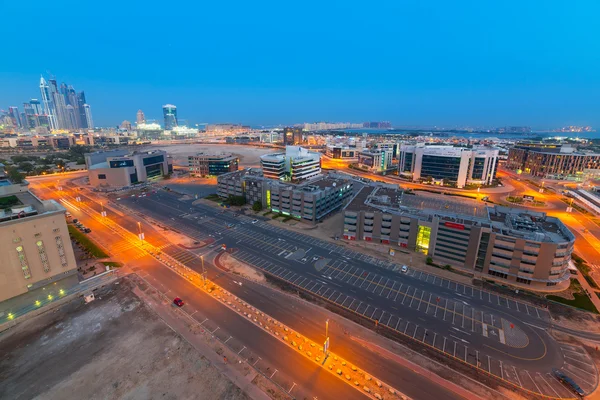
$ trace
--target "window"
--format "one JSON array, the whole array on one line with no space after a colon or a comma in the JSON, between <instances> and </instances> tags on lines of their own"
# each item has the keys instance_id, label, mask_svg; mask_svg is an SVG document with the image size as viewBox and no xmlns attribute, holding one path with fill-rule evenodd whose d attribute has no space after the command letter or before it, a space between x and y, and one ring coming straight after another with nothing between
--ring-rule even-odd
<instances>
[{"instance_id":1,"label":"window","mask_svg":"<svg viewBox=\"0 0 600 400\"><path fill-rule=\"evenodd\" d=\"M526 279L518 277L517 276L516 282L519 283L530 285L531 284L531 280L530 279Z\"/></svg>"},{"instance_id":2,"label":"window","mask_svg":"<svg viewBox=\"0 0 600 400\"><path fill-rule=\"evenodd\" d=\"M418 231L416 243L416 250L426 255L428 254L429 245L430 243L431 227L421 225L418 227Z\"/></svg>"},{"instance_id":3,"label":"window","mask_svg":"<svg viewBox=\"0 0 600 400\"><path fill-rule=\"evenodd\" d=\"M106 175L104 174L98 174L98 179L106 180L104 179L106 179Z\"/></svg>"},{"instance_id":4,"label":"window","mask_svg":"<svg viewBox=\"0 0 600 400\"><path fill-rule=\"evenodd\" d=\"M62 237L60 236L56 236L55 239L59 255L61 262L61 266L64 268L68 266L68 264L65 251L63 244Z\"/></svg>"},{"instance_id":5,"label":"window","mask_svg":"<svg viewBox=\"0 0 600 400\"><path fill-rule=\"evenodd\" d=\"M26 255L25 255L23 246L18 246L16 249L23 274L25 279L29 279L31 278L31 274Z\"/></svg>"},{"instance_id":6,"label":"window","mask_svg":"<svg viewBox=\"0 0 600 400\"><path fill-rule=\"evenodd\" d=\"M547 284L545 285L549 286L553 286L557 285L557 282L547 282Z\"/></svg>"},{"instance_id":7,"label":"window","mask_svg":"<svg viewBox=\"0 0 600 400\"><path fill-rule=\"evenodd\" d=\"M36 242L36 244L41 261L45 272L49 272L50 271L50 267L48 258L45 249L43 242L43 241L40 240Z\"/></svg>"}]
</instances>

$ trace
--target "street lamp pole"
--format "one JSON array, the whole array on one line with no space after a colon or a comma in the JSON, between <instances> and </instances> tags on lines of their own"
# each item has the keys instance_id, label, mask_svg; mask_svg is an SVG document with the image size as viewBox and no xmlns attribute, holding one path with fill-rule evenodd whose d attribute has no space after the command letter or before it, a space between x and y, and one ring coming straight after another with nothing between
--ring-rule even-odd
<instances>
[{"instance_id":1,"label":"street lamp pole","mask_svg":"<svg viewBox=\"0 0 600 400\"><path fill-rule=\"evenodd\" d=\"M142 241L143 243L144 239L144 233L142 231L141 224L138 220L137 224L138 224L139 233L138 236L141 242Z\"/></svg>"},{"instance_id":2,"label":"street lamp pole","mask_svg":"<svg viewBox=\"0 0 600 400\"><path fill-rule=\"evenodd\" d=\"M102 217L106 217L106 211L104 209L103 202L100 202L102 208L101 215Z\"/></svg>"},{"instance_id":3,"label":"street lamp pole","mask_svg":"<svg viewBox=\"0 0 600 400\"><path fill-rule=\"evenodd\" d=\"M201 255L202 269L202 274L204 286L206 285L206 272L204 264L204 260L203 255Z\"/></svg>"}]
</instances>

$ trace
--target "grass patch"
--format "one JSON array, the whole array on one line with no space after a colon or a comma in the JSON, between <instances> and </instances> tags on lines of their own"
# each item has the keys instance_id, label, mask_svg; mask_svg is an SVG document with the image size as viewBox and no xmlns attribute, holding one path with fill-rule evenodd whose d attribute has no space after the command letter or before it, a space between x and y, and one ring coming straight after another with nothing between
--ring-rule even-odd
<instances>
[{"instance_id":1,"label":"grass patch","mask_svg":"<svg viewBox=\"0 0 600 400\"><path fill-rule=\"evenodd\" d=\"M120 268L124 265L122 263L118 262L108 261L104 261L106 262L102 262L105 266L109 266L113 268Z\"/></svg>"},{"instance_id":2,"label":"grass patch","mask_svg":"<svg viewBox=\"0 0 600 400\"><path fill-rule=\"evenodd\" d=\"M273 211L269 210L267 211L261 215L266 216L272 213L272 212Z\"/></svg>"},{"instance_id":3,"label":"grass patch","mask_svg":"<svg viewBox=\"0 0 600 400\"><path fill-rule=\"evenodd\" d=\"M69 233L71 237L82 245L93 256L97 258L106 258L109 256L98 246L85 234L76 229L74 226L69 224L68 227Z\"/></svg>"},{"instance_id":4,"label":"grass patch","mask_svg":"<svg viewBox=\"0 0 600 400\"><path fill-rule=\"evenodd\" d=\"M572 280L570 287L571 288L578 291L573 293L574 299L566 299L560 296L548 295L545 297L549 300L560 303L594 313L598 314L598 311L591 300L583 291L580 284L576 280Z\"/></svg>"},{"instance_id":5,"label":"grass patch","mask_svg":"<svg viewBox=\"0 0 600 400\"><path fill-rule=\"evenodd\" d=\"M283 216L283 214L279 213L278 213L274 215L273 214L272 219L276 219Z\"/></svg>"},{"instance_id":6,"label":"grass patch","mask_svg":"<svg viewBox=\"0 0 600 400\"><path fill-rule=\"evenodd\" d=\"M577 255L573 253L571 256L572 260L576 267L593 289L600 289L600 288L590 274L591 268L584 259Z\"/></svg>"},{"instance_id":7,"label":"grass patch","mask_svg":"<svg viewBox=\"0 0 600 400\"><path fill-rule=\"evenodd\" d=\"M4 209L9 208L16 205L22 205L21 201L20 201L16 196L13 195L9 196L0 198L0 209Z\"/></svg>"},{"instance_id":8,"label":"grass patch","mask_svg":"<svg viewBox=\"0 0 600 400\"><path fill-rule=\"evenodd\" d=\"M508 196L505 200L511 203L515 203L519 204L523 202L523 198L518 196Z\"/></svg>"},{"instance_id":9,"label":"grass patch","mask_svg":"<svg viewBox=\"0 0 600 400\"><path fill-rule=\"evenodd\" d=\"M220 197L218 195L214 194L210 194L210 195L204 197L204 199L212 201L217 202L221 201Z\"/></svg>"}]
</instances>

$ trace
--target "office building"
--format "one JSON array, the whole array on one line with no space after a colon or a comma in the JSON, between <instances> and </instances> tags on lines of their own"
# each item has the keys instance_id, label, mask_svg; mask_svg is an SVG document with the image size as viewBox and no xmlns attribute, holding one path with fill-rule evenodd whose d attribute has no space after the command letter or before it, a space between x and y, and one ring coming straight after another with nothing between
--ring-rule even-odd
<instances>
[{"instance_id":1,"label":"office building","mask_svg":"<svg viewBox=\"0 0 600 400\"><path fill-rule=\"evenodd\" d=\"M295 146L286 146L286 153L280 153L268 154L260 157L261 166L264 176L268 178L297 183L315 177L321 173L320 153L310 151L301 147Z\"/></svg>"},{"instance_id":2,"label":"office building","mask_svg":"<svg viewBox=\"0 0 600 400\"><path fill-rule=\"evenodd\" d=\"M32 306L39 300L62 296L64 291L78 284L76 262L67 227L64 206L53 200L41 200L28 191L28 183L15 184L0 175L0 198L5 206L0 211L0 252L3 258L0 264L0 315L6 316L26 306Z\"/></svg>"},{"instance_id":3,"label":"office building","mask_svg":"<svg viewBox=\"0 0 600 400\"><path fill-rule=\"evenodd\" d=\"M145 124L146 121L144 113L141 109L139 110L138 111L136 117L136 124Z\"/></svg>"},{"instance_id":4,"label":"office building","mask_svg":"<svg viewBox=\"0 0 600 400\"><path fill-rule=\"evenodd\" d=\"M284 145L288 146L289 145L300 145L303 141L303 131L301 127L285 127L283 131L283 135Z\"/></svg>"},{"instance_id":5,"label":"office building","mask_svg":"<svg viewBox=\"0 0 600 400\"><path fill-rule=\"evenodd\" d=\"M188 163L190 174L190 176L195 177L216 176L231 172L238 170L239 163L239 159L231 154L213 154L200 153L188 157Z\"/></svg>"},{"instance_id":6,"label":"office building","mask_svg":"<svg viewBox=\"0 0 600 400\"><path fill-rule=\"evenodd\" d=\"M130 121L125 120L121 123L120 128L122 129L129 132L132 131L132 125Z\"/></svg>"},{"instance_id":7,"label":"office building","mask_svg":"<svg viewBox=\"0 0 600 400\"><path fill-rule=\"evenodd\" d=\"M42 101L45 115L48 117L49 129L54 130L60 129L59 128L56 117L56 112L53 100L53 97L50 91L50 87L42 75L40 79L40 88Z\"/></svg>"},{"instance_id":8,"label":"office building","mask_svg":"<svg viewBox=\"0 0 600 400\"><path fill-rule=\"evenodd\" d=\"M376 173L385 173L392 168L392 162L393 158L392 155L393 149L366 149L358 152L358 167L365 170Z\"/></svg>"},{"instance_id":9,"label":"office building","mask_svg":"<svg viewBox=\"0 0 600 400\"><path fill-rule=\"evenodd\" d=\"M422 196L404 194L392 185L365 186L345 209L342 233L346 240L364 240L418 252L431 256L434 262L440 265L450 265L481 273L487 278L516 285L542 289L559 285L557 291L568 287L570 275L568 268L575 237L558 218L550 217L544 213L500 206L488 207L480 202L466 200L462 201L451 201Z\"/></svg>"},{"instance_id":10,"label":"office building","mask_svg":"<svg viewBox=\"0 0 600 400\"><path fill-rule=\"evenodd\" d=\"M358 156L359 150L355 148L351 148L346 146L328 145L326 148L326 156L335 159L346 160L350 161L354 160L358 160Z\"/></svg>"},{"instance_id":11,"label":"office building","mask_svg":"<svg viewBox=\"0 0 600 400\"><path fill-rule=\"evenodd\" d=\"M102 152L86 153L85 157L90 185L100 189L120 188L130 186L134 184L145 182L151 179L156 179L171 174L173 169L172 162L165 151L159 150L144 152L138 152L128 153L120 150Z\"/></svg>"},{"instance_id":12,"label":"office building","mask_svg":"<svg viewBox=\"0 0 600 400\"><path fill-rule=\"evenodd\" d=\"M37 99L31 99L29 103L30 104L32 109L33 109L33 114L36 115L40 115L44 114L44 113L41 102Z\"/></svg>"},{"instance_id":13,"label":"office building","mask_svg":"<svg viewBox=\"0 0 600 400\"><path fill-rule=\"evenodd\" d=\"M399 162L399 175L410 179L414 182L425 182L458 187L462 188L469 184L478 185L491 185L496 176L499 150L483 147L472 147L474 148L437 145L429 146L421 143L416 145L402 145L400 149Z\"/></svg>"},{"instance_id":14,"label":"office building","mask_svg":"<svg viewBox=\"0 0 600 400\"><path fill-rule=\"evenodd\" d=\"M379 122L367 122L363 123L363 127L365 128L372 129L391 129L392 127L391 123L388 121L383 121Z\"/></svg>"},{"instance_id":15,"label":"office building","mask_svg":"<svg viewBox=\"0 0 600 400\"><path fill-rule=\"evenodd\" d=\"M553 144L531 143L520 143L509 149L508 158L506 164L506 168L514 170L520 173L543 178L557 179L584 180L584 173L591 173L600 169L600 154L591 152L582 151L570 145Z\"/></svg>"},{"instance_id":16,"label":"office building","mask_svg":"<svg viewBox=\"0 0 600 400\"><path fill-rule=\"evenodd\" d=\"M252 204L257 201L273 212L291 216L298 219L315 223L321 220L330 214L342 208L351 198L353 191L353 182L335 174L321 175L313 180L297 184L287 183L264 177L259 169L247 169L218 176L217 194L222 198L226 198L230 196L244 196L248 204Z\"/></svg>"},{"instance_id":17,"label":"office building","mask_svg":"<svg viewBox=\"0 0 600 400\"><path fill-rule=\"evenodd\" d=\"M140 124L137 124L136 128L138 137L142 139L152 140L156 140L161 139L164 135L164 131L159 124L155 123L144 123Z\"/></svg>"},{"instance_id":18,"label":"office building","mask_svg":"<svg viewBox=\"0 0 600 400\"><path fill-rule=\"evenodd\" d=\"M166 130L170 130L175 127L178 126L177 115L177 110L176 106L169 104L163 106L164 128Z\"/></svg>"}]
</instances>

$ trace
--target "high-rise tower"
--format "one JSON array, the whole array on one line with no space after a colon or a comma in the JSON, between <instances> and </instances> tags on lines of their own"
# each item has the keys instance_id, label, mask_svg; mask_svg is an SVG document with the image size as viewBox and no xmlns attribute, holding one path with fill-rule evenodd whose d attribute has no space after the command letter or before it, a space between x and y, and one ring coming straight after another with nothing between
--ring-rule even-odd
<instances>
[{"instance_id":1,"label":"high-rise tower","mask_svg":"<svg viewBox=\"0 0 600 400\"><path fill-rule=\"evenodd\" d=\"M136 118L136 123L139 124L144 124L146 120L145 121L145 116L143 111L141 110L142 109L138 110Z\"/></svg>"},{"instance_id":2,"label":"high-rise tower","mask_svg":"<svg viewBox=\"0 0 600 400\"><path fill-rule=\"evenodd\" d=\"M178 126L177 115L177 110L176 106L169 104L163 106L164 128L166 130L170 130L175 127Z\"/></svg>"},{"instance_id":3,"label":"high-rise tower","mask_svg":"<svg viewBox=\"0 0 600 400\"><path fill-rule=\"evenodd\" d=\"M85 94L83 91L77 94L77 96L79 119L81 124L80 128L81 127L82 129L93 128L87 125L87 121L86 112L84 106L86 103Z\"/></svg>"},{"instance_id":4,"label":"high-rise tower","mask_svg":"<svg viewBox=\"0 0 600 400\"><path fill-rule=\"evenodd\" d=\"M56 113L57 129L69 129L69 124L66 109L66 105L64 95L60 93L55 79L49 79L48 83L50 90Z\"/></svg>"},{"instance_id":5,"label":"high-rise tower","mask_svg":"<svg viewBox=\"0 0 600 400\"><path fill-rule=\"evenodd\" d=\"M83 107L85 111L86 120L86 124L88 129L93 129L94 125L93 126L93 121L91 112L91 108L90 105L86 104L84 104Z\"/></svg>"},{"instance_id":6,"label":"high-rise tower","mask_svg":"<svg viewBox=\"0 0 600 400\"><path fill-rule=\"evenodd\" d=\"M56 117L56 112L52 94L50 87L41 75L40 84L40 88L43 106L44 112L47 117L50 129L53 130L59 129Z\"/></svg>"}]
</instances>

